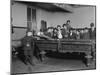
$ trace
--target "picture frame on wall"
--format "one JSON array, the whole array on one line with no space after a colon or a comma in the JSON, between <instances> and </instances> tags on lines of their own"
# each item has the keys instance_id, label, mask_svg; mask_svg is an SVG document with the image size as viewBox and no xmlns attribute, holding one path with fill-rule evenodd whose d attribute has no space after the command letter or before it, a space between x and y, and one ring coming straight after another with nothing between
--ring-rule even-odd
<instances>
[{"instance_id":1,"label":"picture frame on wall","mask_svg":"<svg viewBox=\"0 0 100 75\"><path fill-rule=\"evenodd\" d=\"M77 4L57 3L30 1L23 1L11 0L11 17L10 15L11 21L11 27L12 31L11 36L11 74L28 74L54 72L72 71L91 70L95 70L96 68L96 5L89 5ZM30 35L32 36L27 36ZM23 42L24 39L24 44ZM12 20L13 18L13 22ZM29 31L29 35L28 33Z\"/></svg>"}]
</instances>

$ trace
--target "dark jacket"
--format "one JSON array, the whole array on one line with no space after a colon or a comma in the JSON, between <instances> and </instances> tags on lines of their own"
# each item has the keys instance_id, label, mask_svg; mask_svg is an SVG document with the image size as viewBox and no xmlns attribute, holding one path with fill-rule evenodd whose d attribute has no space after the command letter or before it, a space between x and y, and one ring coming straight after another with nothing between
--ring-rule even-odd
<instances>
[{"instance_id":1,"label":"dark jacket","mask_svg":"<svg viewBox=\"0 0 100 75\"><path fill-rule=\"evenodd\" d=\"M90 39L96 39L96 27L92 32L92 29L89 29Z\"/></svg>"},{"instance_id":2,"label":"dark jacket","mask_svg":"<svg viewBox=\"0 0 100 75\"><path fill-rule=\"evenodd\" d=\"M25 37L21 39L21 43L23 48L27 48L32 49L34 45L35 41L34 43L34 40L32 36L25 36Z\"/></svg>"},{"instance_id":3,"label":"dark jacket","mask_svg":"<svg viewBox=\"0 0 100 75\"><path fill-rule=\"evenodd\" d=\"M54 33L50 32L52 33L48 32L43 35L45 35L52 38L53 34Z\"/></svg>"},{"instance_id":4,"label":"dark jacket","mask_svg":"<svg viewBox=\"0 0 100 75\"><path fill-rule=\"evenodd\" d=\"M71 36L70 34L69 37L71 39L77 39L77 34L73 32Z\"/></svg>"},{"instance_id":5,"label":"dark jacket","mask_svg":"<svg viewBox=\"0 0 100 75\"><path fill-rule=\"evenodd\" d=\"M88 31L87 33L83 33L83 39L90 39L90 36Z\"/></svg>"},{"instance_id":6,"label":"dark jacket","mask_svg":"<svg viewBox=\"0 0 100 75\"><path fill-rule=\"evenodd\" d=\"M68 30L62 29L62 34L63 38L68 38L69 32Z\"/></svg>"},{"instance_id":7,"label":"dark jacket","mask_svg":"<svg viewBox=\"0 0 100 75\"><path fill-rule=\"evenodd\" d=\"M57 32L53 32L53 34L52 38L54 39L58 39L58 35Z\"/></svg>"}]
</instances>

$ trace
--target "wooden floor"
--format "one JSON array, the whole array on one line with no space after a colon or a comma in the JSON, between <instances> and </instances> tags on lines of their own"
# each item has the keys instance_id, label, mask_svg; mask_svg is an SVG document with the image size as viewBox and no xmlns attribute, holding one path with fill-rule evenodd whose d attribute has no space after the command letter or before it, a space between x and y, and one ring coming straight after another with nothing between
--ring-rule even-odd
<instances>
[{"instance_id":1,"label":"wooden floor","mask_svg":"<svg viewBox=\"0 0 100 75\"><path fill-rule=\"evenodd\" d=\"M13 74L14 73L36 73L37 71L37 73L41 72L45 72L58 71L65 71L63 70L68 71L72 70L70 71L75 70L85 70L90 69L88 70L93 69L95 69L95 64L93 63L88 67L86 67L86 66L82 60L78 58L80 56L76 56L76 60L74 55L73 58L71 54L71 60L70 58L66 58L64 55L65 58L58 56L60 57L55 56L57 57L51 56L49 56L46 58L45 59L42 63L40 62L35 58L33 58L33 60L35 64L35 66L27 65L25 65L22 61L17 58L14 58L12 64L12 70L11 68Z\"/></svg>"}]
</instances>

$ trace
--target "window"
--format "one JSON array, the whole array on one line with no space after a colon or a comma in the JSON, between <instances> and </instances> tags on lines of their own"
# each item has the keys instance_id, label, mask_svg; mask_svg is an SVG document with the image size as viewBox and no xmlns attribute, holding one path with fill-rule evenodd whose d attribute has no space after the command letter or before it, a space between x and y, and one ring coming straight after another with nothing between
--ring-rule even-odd
<instances>
[{"instance_id":1,"label":"window","mask_svg":"<svg viewBox=\"0 0 100 75\"><path fill-rule=\"evenodd\" d=\"M27 24L28 30L36 30L37 29L36 22L36 9L32 8L33 7L28 7L27 10Z\"/></svg>"},{"instance_id":2,"label":"window","mask_svg":"<svg viewBox=\"0 0 100 75\"><path fill-rule=\"evenodd\" d=\"M47 22L43 20L41 20L41 27L42 31L45 31L47 28Z\"/></svg>"}]
</instances>

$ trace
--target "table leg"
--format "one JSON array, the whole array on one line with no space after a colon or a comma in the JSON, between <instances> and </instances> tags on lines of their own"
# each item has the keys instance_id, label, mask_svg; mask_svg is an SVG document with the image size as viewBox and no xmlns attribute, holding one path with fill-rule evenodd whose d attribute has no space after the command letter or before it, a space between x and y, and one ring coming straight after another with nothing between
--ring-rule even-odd
<instances>
[{"instance_id":1,"label":"table leg","mask_svg":"<svg viewBox=\"0 0 100 75\"><path fill-rule=\"evenodd\" d=\"M41 55L42 61L45 60L46 56L45 57L46 52L45 51L41 51L40 53Z\"/></svg>"},{"instance_id":2,"label":"table leg","mask_svg":"<svg viewBox=\"0 0 100 75\"><path fill-rule=\"evenodd\" d=\"M89 66L91 65L91 58L92 60L91 52L86 52L88 53L84 53L86 54L85 59L86 57L86 65Z\"/></svg>"},{"instance_id":3,"label":"table leg","mask_svg":"<svg viewBox=\"0 0 100 75\"><path fill-rule=\"evenodd\" d=\"M96 44L92 45L92 49L93 55L93 61L97 60L96 59L96 45L94 45Z\"/></svg>"}]
</instances>

